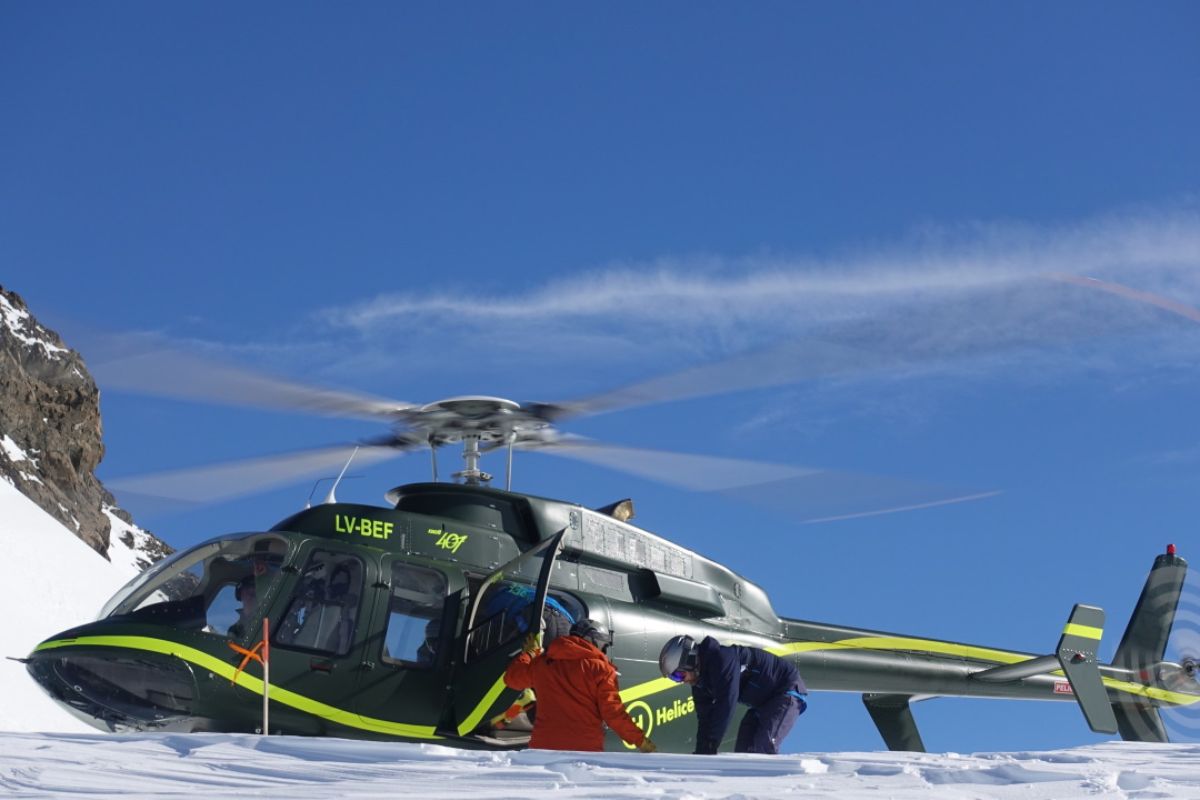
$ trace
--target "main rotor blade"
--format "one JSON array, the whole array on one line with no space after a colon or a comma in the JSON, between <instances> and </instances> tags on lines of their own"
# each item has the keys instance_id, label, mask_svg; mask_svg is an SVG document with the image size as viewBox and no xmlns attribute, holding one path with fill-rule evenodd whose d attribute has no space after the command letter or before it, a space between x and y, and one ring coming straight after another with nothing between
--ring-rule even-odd
<instances>
[{"instance_id":1,"label":"main rotor blade","mask_svg":"<svg viewBox=\"0 0 1200 800\"><path fill-rule=\"evenodd\" d=\"M324 472L335 474L347 463L355 449L356 445L339 445L329 447L152 474L106 480L105 485L111 490L165 500L200 504L220 501L254 493ZM359 446L351 467L377 463L403 454L403 450L392 447Z\"/></svg>"},{"instance_id":2,"label":"main rotor blade","mask_svg":"<svg viewBox=\"0 0 1200 800\"><path fill-rule=\"evenodd\" d=\"M261 374L187 353L152 338L102 337L99 346L100 358L89 366L103 388L143 394L232 405L303 411L331 416L371 419L394 419L396 412L413 407L413 404L361 394L311 386Z\"/></svg>"},{"instance_id":3,"label":"main rotor blade","mask_svg":"<svg viewBox=\"0 0 1200 800\"><path fill-rule=\"evenodd\" d=\"M1063 274L1052 274L967 290L950 301L914 303L896 306L883 315L872 315L814 329L805 342L786 344L652 378L591 397L540 406L543 418L555 421L655 404L800 383L819 378L857 374L880 370L922 370L1048 346L1063 346L1099 337L1160 329L1170 319L1161 312L1200 322L1200 310L1157 295L1097 279Z\"/></svg>"},{"instance_id":4,"label":"main rotor blade","mask_svg":"<svg viewBox=\"0 0 1200 800\"><path fill-rule=\"evenodd\" d=\"M561 412L552 416L555 420L610 412L642 406L786 385L829 374L888 365L890 355L828 342L813 341L803 344L790 344L735 357L715 363L702 365L650 379L595 396L557 405Z\"/></svg>"},{"instance_id":5,"label":"main rotor blade","mask_svg":"<svg viewBox=\"0 0 1200 800\"><path fill-rule=\"evenodd\" d=\"M761 484L785 478L797 478L817 473L821 470L746 460L611 445L576 436L565 436L556 441L527 448L536 452L570 458L614 469L693 491L714 492Z\"/></svg>"},{"instance_id":6,"label":"main rotor blade","mask_svg":"<svg viewBox=\"0 0 1200 800\"><path fill-rule=\"evenodd\" d=\"M719 493L735 499L783 512L803 523L824 522L905 511L976 500L998 495L998 491L969 491L918 481L843 471L782 465L746 460L608 445L579 437L531 448L538 452L571 458L629 473L690 490Z\"/></svg>"}]
</instances>

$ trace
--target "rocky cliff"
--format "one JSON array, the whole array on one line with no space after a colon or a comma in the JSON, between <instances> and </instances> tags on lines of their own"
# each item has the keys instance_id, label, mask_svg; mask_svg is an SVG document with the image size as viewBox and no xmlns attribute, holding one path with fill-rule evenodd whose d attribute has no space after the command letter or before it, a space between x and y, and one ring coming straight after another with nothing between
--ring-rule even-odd
<instances>
[{"instance_id":1,"label":"rocky cliff","mask_svg":"<svg viewBox=\"0 0 1200 800\"><path fill-rule=\"evenodd\" d=\"M37 322L19 295L0 287L0 476L106 558L130 558L143 568L171 551L168 545L137 527L93 473L104 454L98 389L78 353L67 347L56 333Z\"/></svg>"}]
</instances>

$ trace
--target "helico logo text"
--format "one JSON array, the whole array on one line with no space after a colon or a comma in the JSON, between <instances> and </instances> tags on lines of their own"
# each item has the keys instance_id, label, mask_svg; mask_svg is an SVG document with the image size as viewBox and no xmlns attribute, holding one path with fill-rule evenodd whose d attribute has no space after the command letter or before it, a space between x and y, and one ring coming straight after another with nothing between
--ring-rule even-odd
<instances>
[{"instance_id":1,"label":"helico logo text","mask_svg":"<svg viewBox=\"0 0 1200 800\"><path fill-rule=\"evenodd\" d=\"M652 709L649 704L641 700L630 703L626 708L627 712L635 724L648 736L657 727L687 715L694 713L695 709L694 699L690 696L685 700L675 699L670 706L661 706ZM627 749L634 749L633 745L623 743Z\"/></svg>"}]
</instances>

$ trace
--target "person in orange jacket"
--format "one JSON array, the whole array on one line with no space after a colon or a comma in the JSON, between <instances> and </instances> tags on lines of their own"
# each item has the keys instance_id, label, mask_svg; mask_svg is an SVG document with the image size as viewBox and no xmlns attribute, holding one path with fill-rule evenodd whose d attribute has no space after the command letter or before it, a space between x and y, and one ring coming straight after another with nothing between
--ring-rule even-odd
<instances>
[{"instance_id":1,"label":"person in orange jacket","mask_svg":"<svg viewBox=\"0 0 1200 800\"><path fill-rule=\"evenodd\" d=\"M523 651L509 665L503 677L507 686L518 691L532 687L537 697L537 709L530 746L534 748L556 750L603 751L604 722L622 739L644 752L654 752L657 748L628 715L620 700L616 671L605 654L613 639L605 626L586 618L574 624L569 635L552 640L543 654L538 647L536 633L527 637Z\"/></svg>"}]
</instances>

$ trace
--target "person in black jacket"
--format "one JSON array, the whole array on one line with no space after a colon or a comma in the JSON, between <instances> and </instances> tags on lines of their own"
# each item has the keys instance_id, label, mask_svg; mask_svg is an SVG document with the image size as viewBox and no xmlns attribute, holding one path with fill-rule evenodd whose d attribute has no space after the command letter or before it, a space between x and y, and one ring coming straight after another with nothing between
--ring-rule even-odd
<instances>
[{"instance_id":1,"label":"person in black jacket","mask_svg":"<svg viewBox=\"0 0 1200 800\"><path fill-rule=\"evenodd\" d=\"M660 653L659 663L663 676L691 685L698 721L695 754L715 754L728 728L736 703L740 702L750 707L739 726L735 748L736 752L775 754L800 714L807 708L805 686L795 666L785 660L758 648L735 645L723 646L711 636L696 644L690 636L682 635L670 639Z\"/></svg>"}]
</instances>

